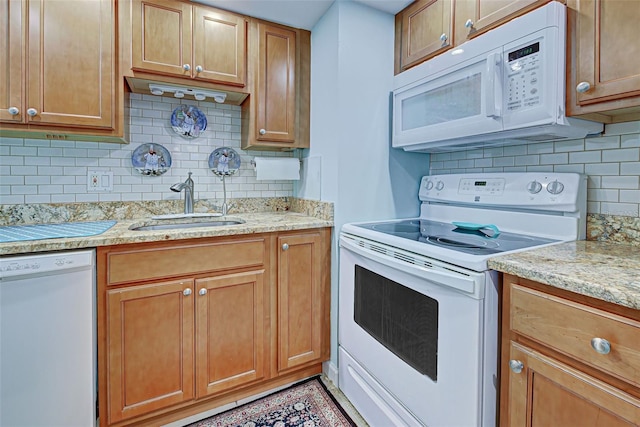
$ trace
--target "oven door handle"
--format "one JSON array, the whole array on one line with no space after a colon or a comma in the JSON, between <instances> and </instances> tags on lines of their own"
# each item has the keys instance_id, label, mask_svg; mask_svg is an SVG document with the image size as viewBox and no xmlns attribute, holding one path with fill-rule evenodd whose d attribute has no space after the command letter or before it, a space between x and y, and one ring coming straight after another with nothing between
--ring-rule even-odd
<instances>
[{"instance_id":1,"label":"oven door handle","mask_svg":"<svg viewBox=\"0 0 640 427\"><path fill-rule=\"evenodd\" d=\"M381 263L392 268L411 274L420 278L429 280L441 286L451 287L470 294L475 294L477 290L476 281L471 277L465 277L462 273L458 275L423 267L399 260L359 246L345 239L340 239L340 244L343 248L367 258Z\"/></svg>"}]
</instances>

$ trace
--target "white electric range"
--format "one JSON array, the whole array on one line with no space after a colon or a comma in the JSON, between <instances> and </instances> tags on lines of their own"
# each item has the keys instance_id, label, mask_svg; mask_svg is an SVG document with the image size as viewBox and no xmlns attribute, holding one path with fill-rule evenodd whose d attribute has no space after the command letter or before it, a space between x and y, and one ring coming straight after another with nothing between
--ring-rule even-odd
<instances>
[{"instance_id":1,"label":"white electric range","mask_svg":"<svg viewBox=\"0 0 640 427\"><path fill-rule=\"evenodd\" d=\"M340 233L339 346L339 387L372 426L406 425L449 426L495 426L497 401L498 315L499 280L496 272L488 269L487 260L498 255L584 238L586 233L586 176L572 173L478 173L429 176L422 177L419 193L421 204L420 218L345 224Z\"/></svg>"}]
</instances>

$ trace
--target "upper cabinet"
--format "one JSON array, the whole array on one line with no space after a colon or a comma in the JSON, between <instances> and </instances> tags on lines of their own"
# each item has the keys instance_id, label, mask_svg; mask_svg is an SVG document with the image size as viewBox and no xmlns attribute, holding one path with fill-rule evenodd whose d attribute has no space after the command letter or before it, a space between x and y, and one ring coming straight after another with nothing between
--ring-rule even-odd
<instances>
[{"instance_id":1,"label":"upper cabinet","mask_svg":"<svg viewBox=\"0 0 640 427\"><path fill-rule=\"evenodd\" d=\"M396 15L395 26L395 74L406 70L472 38L546 3L551 0L417 0Z\"/></svg>"},{"instance_id":2,"label":"upper cabinet","mask_svg":"<svg viewBox=\"0 0 640 427\"><path fill-rule=\"evenodd\" d=\"M232 13L173 0L133 0L131 8L131 63L133 71L138 71L179 77L243 87L246 80L246 44L247 22L244 17Z\"/></svg>"},{"instance_id":3,"label":"upper cabinet","mask_svg":"<svg viewBox=\"0 0 640 427\"><path fill-rule=\"evenodd\" d=\"M304 30L300 30L252 19L250 30L249 71L249 85L250 97L243 103L242 118L242 149L288 149L309 147L310 99L310 33Z\"/></svg>"},{"instance_id":4,"label":"upper cabinet","mask_svg":"<svg viewBox=\"0 0 640 427\"><path fill-rule=\"evenodd\" d=\"M567 82L567 107L568 115L577 116L606 123L640 120L640 48L637 25L640 20L640 7L630 7L630 2L626 0L570 0L566 3L568 7Z\"/></svg>"},{"instance_id":5,"label":"upper cabinet","mask_svg":"<svg viewBox=\"0 0 640 427\"><path fill-rule=\"evenodd\" d=\"M92 135L103 140L122 135L122 109L118 107L122 94L122 89L117 83L118 74L115 41L114 0L85 1L81 2L70 0L52 2L42 1L8 0L0 4L0 31L3 35L0 41L0 78L3 83L0 88L0 121L2 125L1 135L23 137L25 133L34 132L31 136L66 139L68 133L75 139L82 139L79 134Z\"/></svg>"},{"instance_id":6,"label":"upper cabinet","mask_svg":"<svg viewBox=\"0 0 640 427\"><path fill-rule=\"evenodd\" d=\"M450 48L453 42L453 0L418 0L396 15L396 32L395 39L396 47L395 64L396 74L422 62Z\"/></svg>"}]
</instances>

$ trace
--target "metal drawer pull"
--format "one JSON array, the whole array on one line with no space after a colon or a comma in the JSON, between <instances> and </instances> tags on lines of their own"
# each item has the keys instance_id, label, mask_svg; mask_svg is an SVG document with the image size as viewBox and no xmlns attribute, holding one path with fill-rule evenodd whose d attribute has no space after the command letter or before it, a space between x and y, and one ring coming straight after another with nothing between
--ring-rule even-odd
<instances>
[{"instance_id":1,"label":"metal drawer pull","mask_svg":"<svg viewBox=\"0 0 640 427\"><path fill-rule=\"evenodd\" d=\"M289 245L286 243L285 242L282 246L282 250L286 251L287 250L289 249Z\"/></svg>"},{"instance_id":2,"label":"metal drawer pull","mask_svg":"<svg viewBox=\"0 0 640 427\"><path fill-rule=\"evenodd\" d=\"M521 373L524 367L523 363L522 362L518 360L513 359L509 361L509 366L511 370L515 373Z\"/></svg>"},{"instance_id":3,"label":"metal drawer pull","mask_svg":"<svg viewBox=\"0 0 640 427\"><path fill-rule=\"evenodd\" d=\"M591 340L591 345L594 350L598 353L602 354L606 354L610 353L611 347L610 343L605 339L596 337Z\"/></svg>"},{"instance_id":4,"label":"metal drawer pull","mask_svg":"<svg viewBox=\"0 0 640 427\"><path fill-rule=\"evenodd\" d=\"M192 292L193 291L189 288L187 288L183 291L183 295L185 296L189 296Z\"/></svg>"},{"instance_id":5,"label":"metal drawer pull","mask_svg":"<svg viewBox=\"0 0 640 427\"><path fill-rule=\"evenodd\" d=\"M584 93L588 92L591 88L591 86L589 82L580 82L576 87L576 91L579 93Z\"/></svg>"}]
</instances>

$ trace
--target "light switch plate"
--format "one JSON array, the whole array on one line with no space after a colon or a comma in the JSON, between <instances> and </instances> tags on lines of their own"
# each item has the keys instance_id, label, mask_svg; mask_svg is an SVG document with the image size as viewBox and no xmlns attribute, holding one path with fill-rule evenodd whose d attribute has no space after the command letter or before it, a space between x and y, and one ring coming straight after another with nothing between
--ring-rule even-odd
<instances>
[{"instance_id":1,"label":"light switch plate","mask_svg":"<svg viewBox=\"0 0 640 427\"><path fill-rule=\"evenodd\" d=\"M87 179L87 192L113 192L113 171L88 170Z\"/></svg>"}]
</instances>

